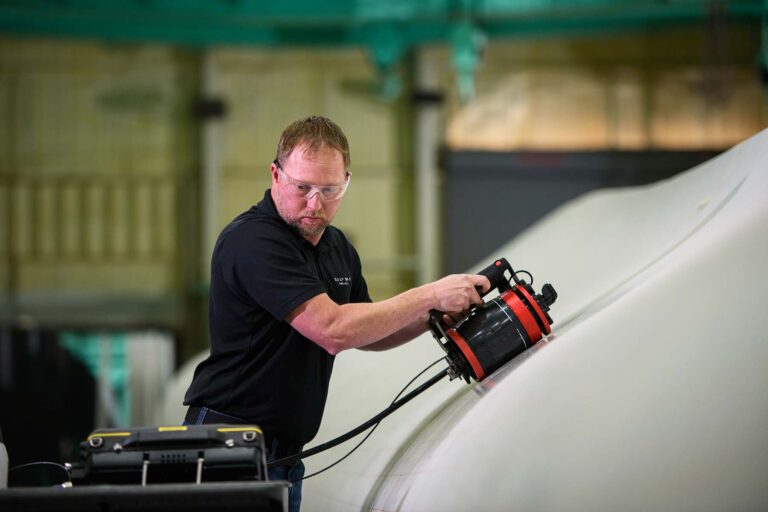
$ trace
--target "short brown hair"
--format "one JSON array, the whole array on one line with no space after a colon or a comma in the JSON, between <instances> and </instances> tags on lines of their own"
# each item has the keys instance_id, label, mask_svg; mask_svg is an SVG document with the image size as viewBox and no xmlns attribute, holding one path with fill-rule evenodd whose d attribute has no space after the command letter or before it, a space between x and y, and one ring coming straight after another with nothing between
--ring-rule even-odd
<instances>
[{"instance_id":1,"label":"short brown hair","mask_svg":"<svg viewBox=\"0 0 768 512\"><path fill-rule=\"evenodd\" d=\"M328 118L321 116L311 116L306 118L295 121L283 130L277 145L276 159L281 162L288 158L292 151L301 145L311 152L315 152L324 146L337 150L342 154L346 171L350 165L350 153L347 139L341 128Z\"/></svg>"}]
</instances>

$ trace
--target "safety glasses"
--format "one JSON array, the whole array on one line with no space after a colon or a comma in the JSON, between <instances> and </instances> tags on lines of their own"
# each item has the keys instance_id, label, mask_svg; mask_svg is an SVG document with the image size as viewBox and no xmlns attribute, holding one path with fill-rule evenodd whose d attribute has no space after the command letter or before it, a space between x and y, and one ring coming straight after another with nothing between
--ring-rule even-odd
<instances>
[{"instance_id":1,"label":"safety glasses","mask_svg":"<svg viewBox=\"0 0 768 512\"><path fill-rule=\"evenodd\" d=\"M345 177L345 183L338 185L315 185L307 183L294 179L286 173L276 158L273 162L277 167L285 181L286 188L298 197L310 199L314 194L319 194L320 198L325 201L331 201L339 199L344 195L351 179L351 173L347 171Z\"/></svg>"}]
</instances>

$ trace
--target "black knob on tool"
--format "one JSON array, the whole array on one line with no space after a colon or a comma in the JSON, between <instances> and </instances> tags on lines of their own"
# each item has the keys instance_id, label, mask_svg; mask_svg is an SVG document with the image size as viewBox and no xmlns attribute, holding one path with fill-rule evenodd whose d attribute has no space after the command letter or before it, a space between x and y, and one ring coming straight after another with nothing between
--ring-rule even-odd
<instances>
[{"instance_id":1,"label":"black knob on tool","mask_svg":"<svg viewBox=\"0 0 768 512\"><path fill-rule=\"evenodd\" d=\"M541 294L534 295L534 297L537 302L544 311L548 311L550 306L556 301L558 295L554 288L551 284L547 283L542 286L542 290Z\"/></svg>"},{"instance_id":2,"label":"black knob on tool","mask_svg":"<svg viewBox=\"0 0 768 512\"><path fill-rule=\"evenodd\" d=\"M478 273L486 277L487 277L490 282L491 286L485 293L480 292L481 297L486 296L492 289L498 289L500 293L511 288L509 285L509 279L505 275L505 271L509 271L511 276L514 277L514 272L511 266L505 258L499 258Z\"/></svg>"}]
</instances>

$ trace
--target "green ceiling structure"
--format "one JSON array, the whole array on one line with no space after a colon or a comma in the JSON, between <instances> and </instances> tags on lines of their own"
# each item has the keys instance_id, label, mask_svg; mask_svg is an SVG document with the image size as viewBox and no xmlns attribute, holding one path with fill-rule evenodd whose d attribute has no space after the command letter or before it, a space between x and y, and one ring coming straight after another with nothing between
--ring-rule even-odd
<instances>
[{"instance_id":1,"label":"green ceiling structure","mask_svg":"<svg viewBox=\"0 0 768 512\"><path fill-rule=\"evenodd\" d=\"M451 44L460 94L465 97L471 95L474 73L484 41L496 38L549 36L647 30L663 27L695 24L716 11L731 19L763 25L762 65L768 67L768 0L315 0L0 0L0 32L28 36L61 37L133 42L158 42L194 47L221 45L280 46L364 46L369 48L372 59L385 79L392 81L390 94L396 93L396 66L405 53L416 46L433 43Z\"/></svg>"},{"instance_id":2,"label":"green ceiling structure","mask_svg":"<svg viewBox=\"0 0 768 512\"><path fill-rule=\"evenodd\" d=\"M761 67L765 82L768 82L768 0L763 0L762 21L762 30ZM768 83L765 87L768 88Z\"/></svg>"}]
</instances>

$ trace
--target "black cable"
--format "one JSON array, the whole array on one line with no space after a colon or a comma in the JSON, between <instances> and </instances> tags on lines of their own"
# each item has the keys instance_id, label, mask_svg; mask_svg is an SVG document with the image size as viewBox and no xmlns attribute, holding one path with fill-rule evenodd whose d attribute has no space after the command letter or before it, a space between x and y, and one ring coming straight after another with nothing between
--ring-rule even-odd
<instances>
[{"instance_id":1,"label":"black cable","mask_svg":"<svg viewBox=\"0 0 768 512\"><path fill-rule=\"evenodd\" d=\"M298 481L302 481L322 473L338 464L344 460L349 456L367 440L370 436L376 429L380 423L376 423L361 441L345 455L333 463L326 467L320 470L308 475L306 475L299 479L291 480L292 483Z\"/></svg>"},{"instance_id":2,"label":"black cable","mask_svg":"<svg viewBox=\"0 0 768 512\"><path fill-rule=\"evenodd\" d=\"M280 465L288 465L300 459L305 458L333 447L346 441L364 431L388 416L446 376L448 372L448 368L446 368L401 399L394 402L388 407L364 423L344 434L330 441L299 453L279 459L268 463L268 467L272 467Z\"/></svg>"},{"instance_id":3,"label":"black cable","mask_svg":"<svg viewBox=\"0 0 768 512\"><path fill-rule=\"evenodd\" d=\"M523 273L528 275L530 279L530 283L527 283L531 286L533 286L533 277L531 273L529 271L525 270L518 270L513 274L517 275L519 273Z\"/></svg>"},{"instance_id":4,"label":"black cable","mask_svg":"<svg viewBox=\"0 0 768 512\"><path fill-rule=\"evenodd\" d=\"M294 482L306 479L317 475L333 467L343 461L358 449L372 434L381 422L379 420L360 442L342 457L336 461L322 469L296 480L291 480ZM427 371L437 364L446 359L443 357L430 364L409 381L399 392L392 401L390 405L394 404L411 384Z\"/></svg>"},{"instance_id":5,"label":"black cable","mask_svg":"<svg viewBox=\"0 0 768 512\"><path fill-rule=\"evenodd\" d=\"M440 362L446 360L446 357L442 357L435 361L425 368L409 381L400 391L395 397L392 401L390 405L397 401L407 388L422 375L427 371L433 367Z\"/></svg>"}]
</instances>

